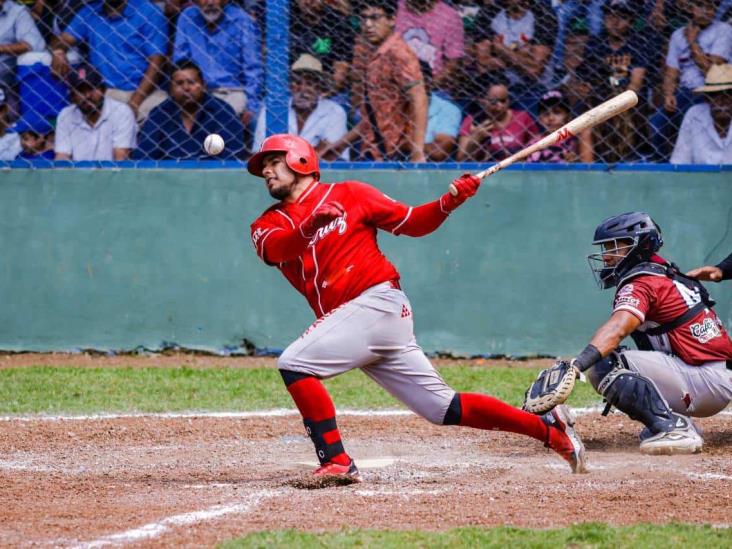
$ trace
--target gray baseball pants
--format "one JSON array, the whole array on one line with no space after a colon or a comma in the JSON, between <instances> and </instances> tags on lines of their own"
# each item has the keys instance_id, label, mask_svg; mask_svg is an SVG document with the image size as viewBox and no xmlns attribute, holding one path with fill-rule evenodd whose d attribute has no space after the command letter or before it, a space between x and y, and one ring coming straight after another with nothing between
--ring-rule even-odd
<instances>
[{"instance_id":1,"label":"gray baseball pants","mask_svg":"<svg viewBox=\"0 0 732 549\"><path fill-rule=\"evenodd\" d=\"M417 344L413 331L413 321L411 305L403 292L387 282L370 288L354 299L342 305L316 321L302 336L287 347L278 359L278 367L282 370L297 372L325 379L358 368L415 413L436 424L441 424L455 393L444 381Z\"/></svg>"},{"instance_id":2,"label":"gray baseball pants","mask_svg":"<svg viewBox=\"0 0 732 549\"><path fill-rule=\"evenodd\" d=\"M732 400L732 370L727 369L724 361L710 362L700 366L688 365L678 357L655 351L645 351L629 350L621 353L627 362L629 369L652 381L673 411L686 416L701 417L711 416L723 410Z\"/></svg>"}]
</instances>

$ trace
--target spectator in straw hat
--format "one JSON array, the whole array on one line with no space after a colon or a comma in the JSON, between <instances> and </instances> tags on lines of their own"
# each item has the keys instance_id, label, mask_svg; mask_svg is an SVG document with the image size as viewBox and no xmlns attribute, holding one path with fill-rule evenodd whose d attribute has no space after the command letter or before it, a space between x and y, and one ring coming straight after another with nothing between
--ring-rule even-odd
<instances>
[{"instance_id":1,"label":"spectator in straw hat","mask_svg":"<svg viewBox=\"0 0 732 549\"><path fill-rule=\"evenodd\" d=\"M732 65L728 64L712 65L706 76L704 85L694 89L694 93L703 94L704 101L690 108L684 117L671 159L671 163L678 164L732 164Z\"/></svg>"},{"instance_id":2,"label":"spectator in straw hat","mask_svg":"<svg viewBox=\"0 0 732 549\"><path fill-rule=\"evenodd\" d=\"M312 55L306 53L299 56L292 66L290 76L290 90L291 96L288 108L288 133L302 137L315 147L336 143L347 134L347 116L345 110L337 102L322 97L324 90L324 74L322 62ZM266 136L266 107L260 110L255 131L253 150L258 151ZM336 154L323 157L327 160L349 160L349 149L344 149L338 158Z\"/></svg>"}]
</instances>

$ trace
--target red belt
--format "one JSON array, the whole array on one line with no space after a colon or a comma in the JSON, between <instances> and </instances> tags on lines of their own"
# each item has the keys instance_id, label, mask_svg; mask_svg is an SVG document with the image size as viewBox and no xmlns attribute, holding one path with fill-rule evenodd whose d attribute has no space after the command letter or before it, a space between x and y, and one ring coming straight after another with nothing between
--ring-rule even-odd
<instances>
[{"instance_id":1,"label":"red belt","mask_svg":"<svg viewBox=\"0 0 732 549\"><path fill-rule=\"evenodd\" d=\"M398 279L393 279L389 281L388 281L392 289L396 289L401 290L401 287Z\"/></svg>"}]
</instances>

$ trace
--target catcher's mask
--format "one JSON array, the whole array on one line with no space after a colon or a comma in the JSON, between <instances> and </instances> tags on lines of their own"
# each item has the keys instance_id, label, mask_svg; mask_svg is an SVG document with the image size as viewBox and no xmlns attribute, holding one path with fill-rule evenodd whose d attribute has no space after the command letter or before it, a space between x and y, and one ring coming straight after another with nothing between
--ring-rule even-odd
<instances>
[{"instance_id":1,"label":"catcher's mask","mask_svg":"<svg viewBox=\"0 0 732 549\"><path fill-rule=\"evenodd\" d=\"M601 252L588 255L588 260L595 279L601 289L606 289L616 286L624 274L640 262L649 260L653 254L661 248L663 241L660 228L646 212L629 212L606 219L596 228L592 244L601 246Z\"/></svg>"}]
</instances>

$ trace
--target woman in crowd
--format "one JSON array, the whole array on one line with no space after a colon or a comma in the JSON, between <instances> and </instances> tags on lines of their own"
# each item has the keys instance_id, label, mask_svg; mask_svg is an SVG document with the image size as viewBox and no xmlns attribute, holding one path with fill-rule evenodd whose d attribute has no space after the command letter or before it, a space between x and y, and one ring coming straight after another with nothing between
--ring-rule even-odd
<instances>
[{"instance_id":1,"label":"woman in crowd","mask_svg":"<svg viewBox=\"0 0 732 549\"><path fill-rule=\"evenodd\" d=\"M592 130L586 130L577 135L565 140L553 146L534 153L526 160L529 162L565 163L576 162L590 163L594 160L592 136ZM557 130L569 122L570 118L570 106L560 90L553 90L544 94L541 98L538 105L539 121L545 135ZM543 135L534 139L532 143L538 141Z\"/></svg>"}]
</instances>

